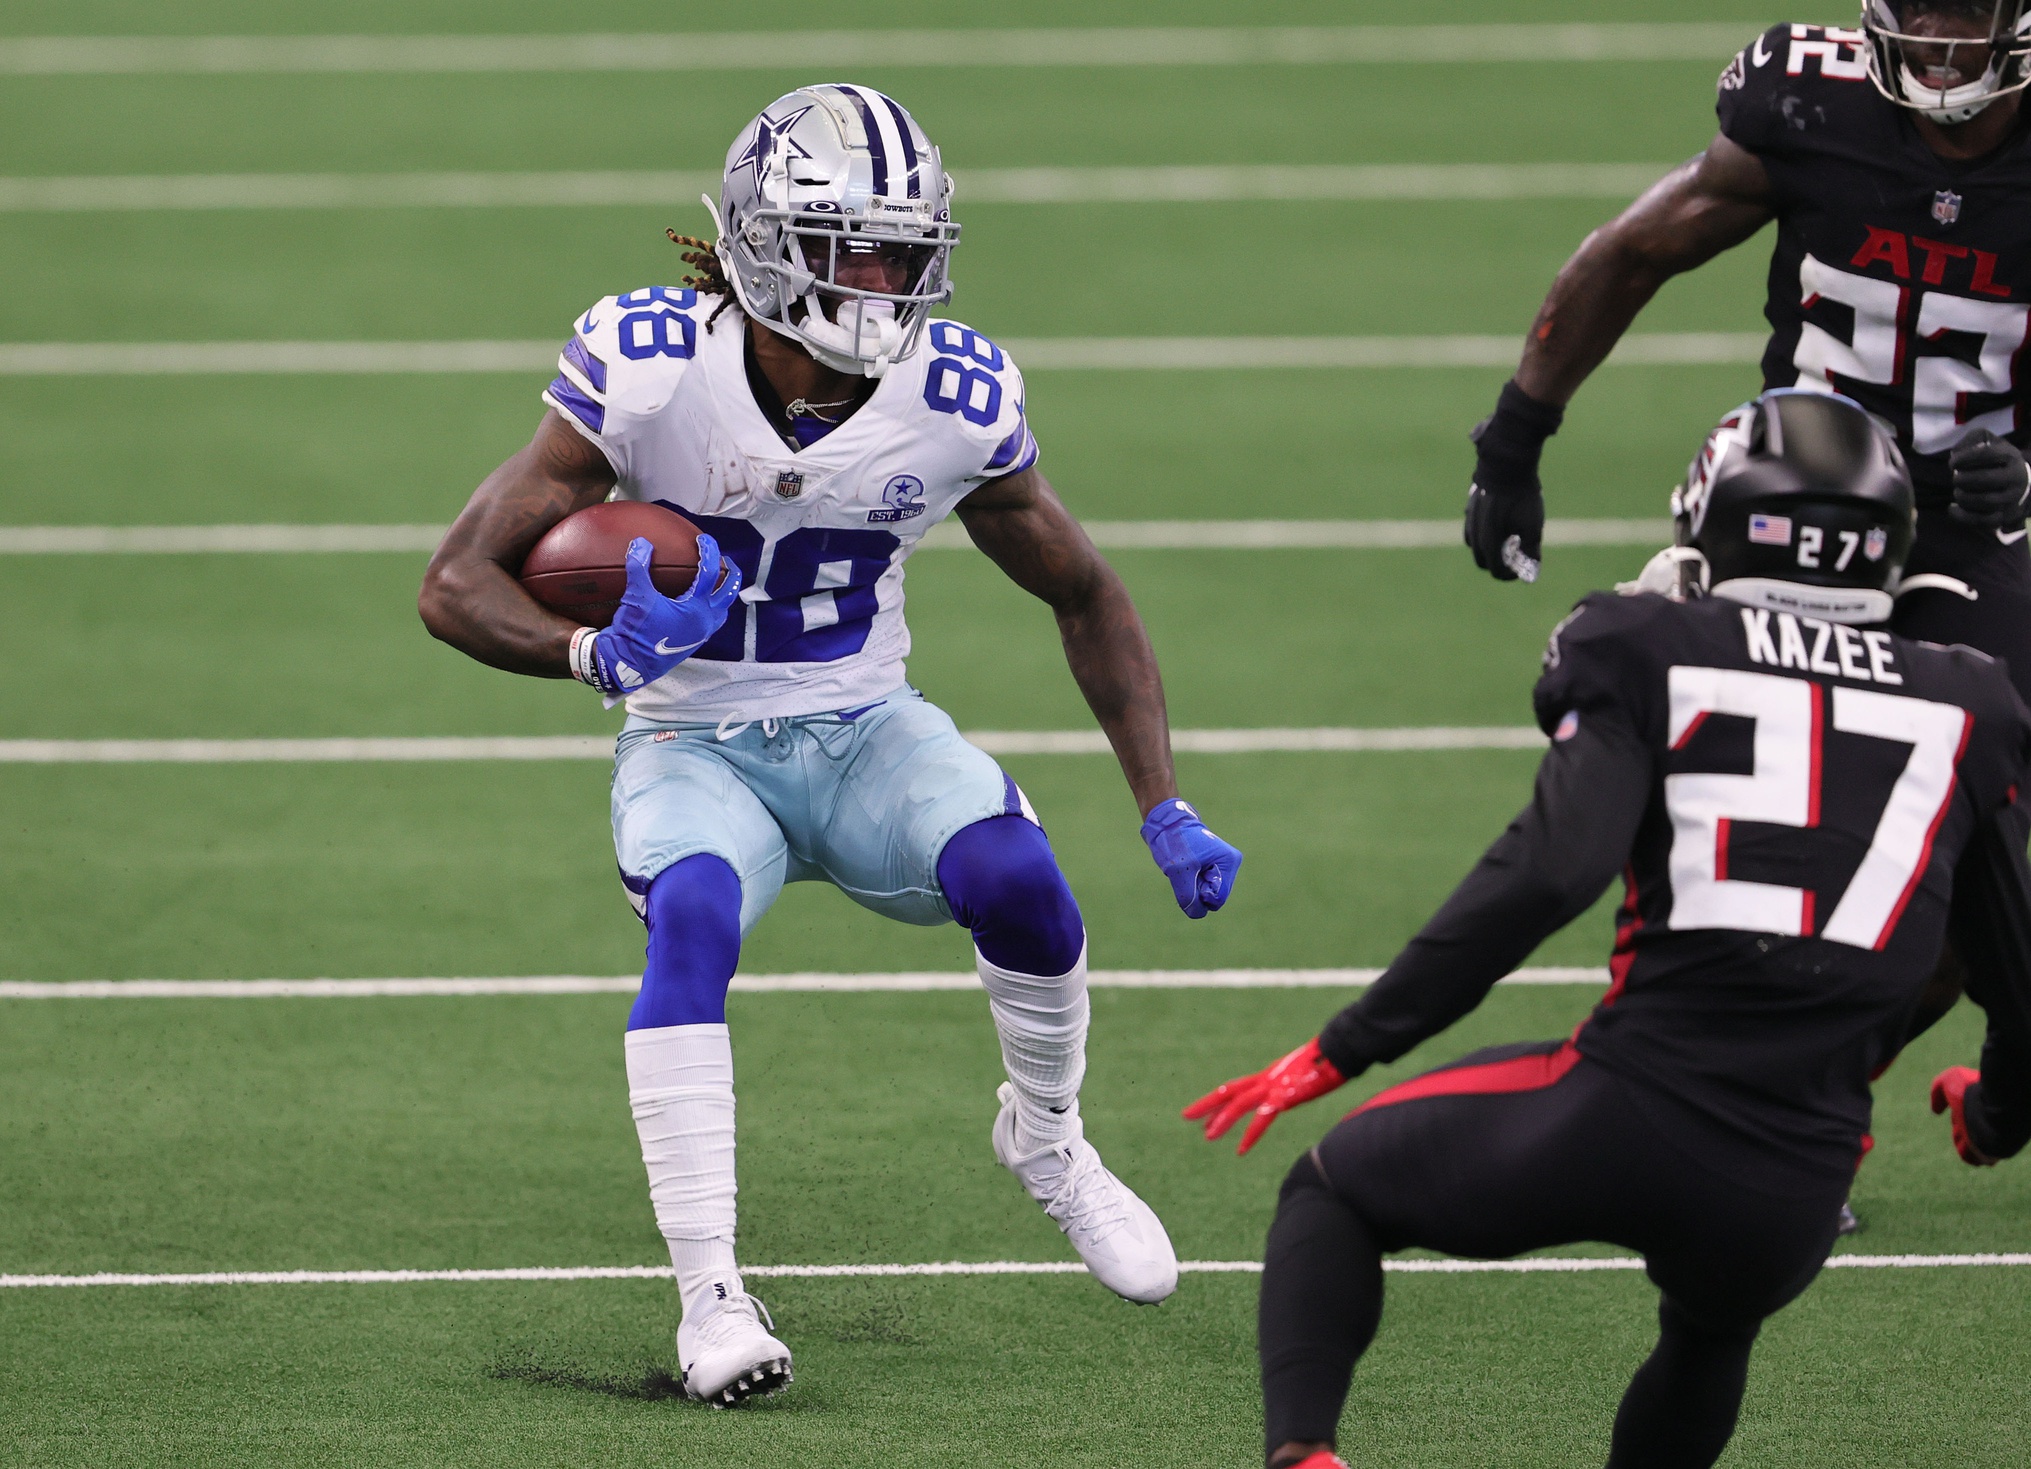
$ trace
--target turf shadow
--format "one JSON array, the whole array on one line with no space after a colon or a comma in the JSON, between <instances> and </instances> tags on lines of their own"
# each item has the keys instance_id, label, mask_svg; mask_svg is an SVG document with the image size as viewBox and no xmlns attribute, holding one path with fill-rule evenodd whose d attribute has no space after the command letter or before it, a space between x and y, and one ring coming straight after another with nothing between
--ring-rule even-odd
<instances>
[{"instance_id":1,"label":"turf shadow","mask_svg":"<svg viewBox=\"0 0 2031 1469\"><path fill-rule=\"evenodd\" d=\"M650 1362L618 1370L547 1360L534 1349L523 1349L502 1355L483 1369L484 1375L495 1380L569 1389L625 1400L689 1402L678 1377L662 1364Z\"/></svg>"}]
</instances>

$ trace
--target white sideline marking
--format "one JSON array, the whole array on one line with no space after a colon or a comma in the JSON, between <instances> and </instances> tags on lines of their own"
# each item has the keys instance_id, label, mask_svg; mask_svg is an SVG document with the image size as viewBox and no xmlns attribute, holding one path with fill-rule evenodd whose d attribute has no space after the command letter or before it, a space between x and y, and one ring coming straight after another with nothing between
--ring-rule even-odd
<instances>
[{"instance_id":1,"label":"white sideline marking","mask_svg":"<svg viewBox=\"0 0 2031 1469\"><path fill-rule=\"evenodd\" d=\"M118 554L431 552L443 537L442 526L414 524L222 524L177 526L0 526L0 554ZM1412 549L1459 546L1459 521L1449 520L1317 520L1087 521L1083 525L1098 547L1111 550ZM1552 519L1546 521L1545 542L1551 546L1608 545L1662 545L1671 539L1668 519ZM947 522L931 528L918 550L973 550L973 543L961 524Z\"/></svg>"},{"instance_id":2,"label":"white sideline marking","mask_svg":"<svg viewBox=\"0 0 2031 1469\"><path fill-rule=\"evenodd\" d=\"M611 735L557 736L219 739L0 739L0 764L136 764L332 763L519 760L612 760L614 745ZM1533 727L1459 727L1172 730L1170 743L1179 753L1386 752L1539 749L1545 737ZM1063 731L970 731L964 737L983 751L996 756L1109 754L1112 748L1099 730Z\"/></svg>"},{"instance_id":3,"label":"white sideline marking","mask_svg":"<svg viewBox=\"0 0 2031 1469\"><path fill-rule=\"evenodd\" d=\"M500 373L537 374L554 370L561 339L515 341L307 342L0 343L0 376L143 375ZM1278 369L1513 368L1522 353L1521 336L1463 334L1428 336L1135 337L1008 339L1002 343L1026 370L1203 371ZM1767 337L1758 333L1637 333L1624 338L1607 361L1615 366L1744 365L1759 362Z\"/></svg>"},{"instance_id":4,"label":"white sideline marking","mask_svg":"<svg viewBox=\"0 0 2031 1469\"><path fill-rule=\"evenodd\" d=\"M635 993L641 986L640 976L548 976L468 978L54 981L0 981L0 999L259 998L334 998ZM1247 989L1357 987L1373 983L1383 971L1375 968L1310 969L1094 970L1087 977L1092 988ZM737 974L731 985L735 993L926 992L978 990L979 978L973 971L930 972ZM1548 966L1515 970L1500 983L1525 985L1608 984L1608 972L1601 968Z\"/></svg>"},{"instance_id":5,"label":"white sideline marking","mask_svg":"<svg viewBox=\"0 0 2031 1469\"><path fill-rule=\"evenodd\" d=\"M215 524L176 526L0 526L0 554L216 553L433 552L445 532L443 526L412 524Z\"/></svg>"},{"instance_id":6,"label":"white sideline marking","mask_svg":"<svg viewBox=\"0 0 2031 1469\"><path fill-rule=\"evenodd\" d=\"M956 197L966 205L1287 201L1481 201L1523 199L1634 199L1673 167L1666 163L1546 163L1069 166L966 170L955 174ZM232 174L0 176L0 212L200 211L261 209L695 207L701 193L718 193L719 175L693 171L467 172L363 174Z\"/></svg>"},{"instance_id":7,"label":"white sideline marking","mask_svg":"<svg viewBox=\"0 0 2031 1469\"><path fill-rule=\"evenodd\" d=\"M666 71L894 66L1083 66L1488 62L1635 60L1722 60L1753 38L1754 26L1747 23L1446 25L1243 28L1099 28L516 35L370 35L115 37L61 36L0 40L0 74L53 75L162 73L529 72Z\"/></svg>"},{"instance_id":8,"label":"white sideline marking","mask_svg":"<svg viewBox=\"0 0 2031 1469\"><path fill-rule=\"evenodd\" d=\"M566 1281L673 1278L668 1266L544 1267L451 1270L243 1271L169 1273L0 1274L0 1288L23 1288L345 1284L402 1284L440 1282ZM755 1278L859 1278L1072 1275L1088 1273L1079 1262L958 1261L899 1264L742 1266L742 1275ZM1410 1274L1557 1274L1641 1270L1645 1262L1636 1256L1538 1257L1513 1260L1417 1259L1383 1261L1385 1272ZM1971 1267L2019 1267L2031 1265L2031 1252L1922 1255L1835 1255L1826 1261L1827 1268L1901 1269ZM1181 1261L1180 1273L1253 1274L1263 1270L1258 1261Z\"/></svg>"}]
</instances>

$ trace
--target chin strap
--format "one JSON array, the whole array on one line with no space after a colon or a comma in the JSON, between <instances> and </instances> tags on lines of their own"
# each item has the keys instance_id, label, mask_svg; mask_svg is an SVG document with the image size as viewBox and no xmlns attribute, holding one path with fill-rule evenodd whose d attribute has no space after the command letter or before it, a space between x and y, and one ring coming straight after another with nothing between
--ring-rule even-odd
<instances>
[{"instance_id":1,"label":"chin strap","mask_svg":"<svg viewBox=\"0 0 2031 1469\"><path fill-rule=\"evenodd\" d=\"M1942 125L1953 125L1970 120L1982 112L2002 94L1991 87L1989 78L1951 88L1927 87L1907 65L1902 68L1901 82L1905 95L1927 119ZM1933 100L1934 105L1925 105L1928 98Z\"/></svg>"},{"instance_id":2,"label":"chin strap","mask_svg":"<svg viewBox=\"0 0 2031 1469\"><path fill-rule=\"evenodd\" d=\"M895 319L893 302L864 300L842 302L839 309L842 316L851 314L857 331L827 317L815 287L801 298L806 313L803 321L794 327L815 359L838 372L856 372L871 378L883 377L901 343L901 331Z\"/></svg>"},{"instance_id":3,"label":"chin strap","mask_svg":"<svg viewBox=\"0 0 2031 1469\"><path fill-rule=\"evenodd\" d=\"M1696 548L1685 546L1666 547L1654 555L1635 580L1616 583L1615 589L1620 595L1651 594L1661 595L1675 601L1683 601L1706 594L1710 581L1710 568L1705 556Z\"/></svg>"}]
</instances>

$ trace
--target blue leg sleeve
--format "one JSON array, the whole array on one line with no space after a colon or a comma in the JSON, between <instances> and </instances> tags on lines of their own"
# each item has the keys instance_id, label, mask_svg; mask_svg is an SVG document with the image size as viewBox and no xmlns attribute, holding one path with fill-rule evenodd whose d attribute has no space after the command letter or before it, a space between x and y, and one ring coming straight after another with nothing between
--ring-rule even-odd
<instances>
[{"instance_id":1,"label":"blue leg sleeve","mask_svg":"<svg viewBox=\"0 0 2031 1469\"><path fill-rule=\"evenodd\" d=\"M1070 972L1078 961L1085 939L1082 917L1042 829L1021 815L986 818L961 829L947 843L937 862L937 875L955 918L971 930L980 953L994 966L1027 975L1054 976Z\"/></svg>"},{"instance_id":2,"label":"blue leg sleeve","mask_svg":"<svg viewBox=\"0 0 2031 1469\"><path fill-rule=\"evenodd\" d=\"M684 858L659 874L649 888L645 918L649 933L643 986L626 1025L629 1031L688 1025L725 1023L725 997L737 965L740 946L741 883L731 866L718 856L702 853Z\"/></svg>"}]
</instances>

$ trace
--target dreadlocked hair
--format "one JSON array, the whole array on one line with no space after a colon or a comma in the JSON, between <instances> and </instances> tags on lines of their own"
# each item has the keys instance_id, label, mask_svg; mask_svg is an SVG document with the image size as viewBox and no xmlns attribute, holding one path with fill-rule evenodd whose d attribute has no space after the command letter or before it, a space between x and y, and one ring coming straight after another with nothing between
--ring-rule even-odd
<instances>
[{"instance_id":1,"label":"dreadlocked hair","mask_svg":"<svg viewBox=\"0 0 2031 1469\"><path fill-rule=\"evenodd\" d=\"M666 229L666 236L681 249L680 259L698 273L681 276L680 284L705 294L719 295L723 299L707 319L706 329L709 334L719 316L738 302L725 274L723 263L710 243L697 237L679 234L673 229Z\"/></svg>"}]
</instances>

